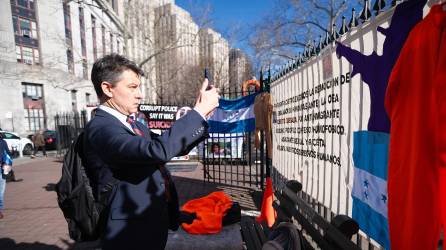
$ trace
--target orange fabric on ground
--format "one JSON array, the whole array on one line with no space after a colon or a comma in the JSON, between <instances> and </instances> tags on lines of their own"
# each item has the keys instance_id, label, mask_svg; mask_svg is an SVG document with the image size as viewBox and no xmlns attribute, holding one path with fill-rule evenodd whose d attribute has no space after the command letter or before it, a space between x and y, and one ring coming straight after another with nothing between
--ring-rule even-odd
<instances>
[{"instance_id":1,"label":"orange fabric on ground","mask_svg":"<svg viewBox=\"0 0 446 250\"><path fill-rule=\"evenodd\" d=\"M391 246L391 250L421 249L432 250L437 249L441 228L444 224L446 210L444 201L446 194L445 186L446 150L446 13L441 6L434 6L427 17L412 30L393 69L387 89L385 105L391 121L390 142L388 172L388 215Z\"/></svg>"},{"instance_id":2,"label":"orange fabric on ground","mask_svg":"<svg viewBox=\"0 0 446 250\"><path fill-rule=\"evenodd\" d=\"M201 198L191 200L184 204L181 210L185 212L192 213L196 213L196 217L192 224L188 224L184 223L182 225L183 229L189 233L194 234L214 234L220 232L222 228L222 220L227 210L231 208L233 202L230 197L226 195L223 191L218 191Z\"/></svg>"}]
</instances>

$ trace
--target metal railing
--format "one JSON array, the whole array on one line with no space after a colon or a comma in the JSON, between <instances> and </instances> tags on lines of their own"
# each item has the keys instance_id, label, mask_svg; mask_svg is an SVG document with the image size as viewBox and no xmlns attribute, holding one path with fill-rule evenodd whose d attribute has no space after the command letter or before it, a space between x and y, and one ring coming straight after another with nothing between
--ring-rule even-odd
<instances>
[{"instance_id":1,"label":"metal railing","mask_svg":"<svg viewBox=\"0 0 446 250\"><path fill-rule=\"evenodd\" d=\"M84 110L79 113L77 112L57 114L55 117L55 122L57 150L57 155L60 156L64 155L72 143L83 130L88 121L87 114L85 110Z\"/></svg>"},{"instance_id":2,"label":"metal railing","mask_svg":"<svg viewBox=\"0 0 446 250\"><path fill-rule=\"evenodd\" d=\"M257 149L254 146L254 132L246 133L211 133L209 138L204 141L202 149L203 175L204 181L208 182L226 184L235 186L256 187L263 187L264 179L265 155L263 148ZM243 96L243 92L238 88L222 88L220 94L222 98L235 99ZM253 94L255 90L247 90L246 94Z\"/></svg>"}]
</instances>

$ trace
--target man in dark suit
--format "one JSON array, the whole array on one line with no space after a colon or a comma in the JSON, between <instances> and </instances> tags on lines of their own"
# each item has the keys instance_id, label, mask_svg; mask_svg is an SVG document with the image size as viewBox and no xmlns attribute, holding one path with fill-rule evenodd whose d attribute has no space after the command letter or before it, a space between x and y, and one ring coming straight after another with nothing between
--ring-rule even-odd
<instances>
[{"instance_id":1,"label":"man in dark suit","mask_svg":"<svg viewBox=\"0 0 446 250\"><path fill-rule=\"evenodd\" d=\"M102 249L164 249L167 239L168 228L177 229L179 224L179 215L178 200L175 187L164 164L172 158L190 150L206 137L208 125L205 118L217 107L219 98L218 89L212 86L208 87L207 79L203 84L196 102L194 109L173 124L171 128L159 136L154 135L144 126L129 118L129 115L137 112L138 105L142 97L140 89L140 78L143 74L140 68L134 63L119 55L108 55L95 62L92 71L91 78L101 104L97 110L95 116L86 127L85 166L96 198L101 200L101 193L108 189L111 183L117 181L109 198L109 205L106 210L105 226L102 238Z\"/></svg>"}]
</instances>

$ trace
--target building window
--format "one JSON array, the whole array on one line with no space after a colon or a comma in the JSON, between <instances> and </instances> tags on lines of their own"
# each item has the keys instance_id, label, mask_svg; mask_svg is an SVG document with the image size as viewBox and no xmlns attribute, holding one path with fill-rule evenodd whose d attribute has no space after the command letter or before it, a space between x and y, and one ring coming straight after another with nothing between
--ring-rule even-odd
<instances>
[{"instance_id":1,"label":"building window","mask_svg":"<svg viewBox=\"0 0 446 250\"><path fill-rule=\"evenodd\" d=\"M88 79L88 74L87 55L86 48L85 31L85 27L84 12L83 8L80 7L79 10L79 19L80 29L81 45L82 57L82 61L83 75L84 79Z\"/></svg>"},{"instance_id":2,"label":"building window","mask_svg":"<svg viewBox=\"0 0 446 250\"><path fill-rule=\"evenodd\" d=\"M105 36L106 38L105 33L105 28L102 24L101 26L102 40L103 57L104 56L106 55L106 45Z\"/></svg>"},{"instance_id":3,"label":"building window","mask_svg":"<svg viewBox=\"0 0 446 250\"><path fill-rule=\"evenodd\" d=\"M40 60L39 52L38 49L24 46L16 45L16 56L17 62L19 62L31 65L34 64L39 64Z\"/></svg>"},{"instance_id":4,"label":"building window","mask_svg":"<svg viewBox=\"0 0 446 250\"><path fill-rule=\"evenodd\" d=\"M66 44L67 50L66 48L67 60L67 64L68 70L70 73L74 73L74 60L72 50L72 38L71 25L71 21L70 6L66 3L64 3L63 6L64 17L65 31L65 38Z\"/></svg>"},{"instance_id":5,"label":"building window","mask_svg":"<svg viewBox=\"0 0 446 250\"><path fill-rule=\"evenodd\" d=\"M107 0L108 3L116 13L118 12L117 3L117 1L115 0Z\"/></svg>"},{"instance_id":6,"label":"building window","mask_svg":"<svg viewBox=\"0 0 446 250\"><path fill-rule=\"evenodd\" d=\"M95 62L97 59L97 47L96 30L96 19L92 14L91 18L92 26L92 34L93 50L93 56Z\"/></svg>"},{"instance_id":7,"label":"building window","mask_svg":"<svg viewBox=\"0 0 446 250\"><path fill-rule=\"evenodd\" d=\"M31 30L32 38L37 39L37 23L35 21L31 21Z\"/></svg>"},{"instance_id":8,"label":"building window","mask_svg":"<svg viewBox=\"0 0 446 250\"><path fill-rule=\"evenodd\" d=\"M85 96L86 105L89 105L90 103L90 96L91 94L90 93L86 93Z\"/></svg>"},{"instance_id":9,"label":"building window","mask_svg":"<svg viewBox=\"0 0 446 250\"><path fill-rule=\"evenodd\" d=\"M18 24L18 17L16 16L12 16L13 20L13 26L15 34L16 35L20 35L20 30Z\"/></svg>"},{"instance_id":10,"label":"building window","mask_svg":"<svg viewBox=\"0 0 446 250\"><path fill-rule=\"evenodd\" d=\"M77 111L77 90L71 90L72 107L72 111L75 112Z\"/></svg>"},{"instance_id":11,"label":"building window","mask_svg":"<svg viewBox=\"0 0 446 250\"><path fill-rule=\"evenodd\" d=\"M117 41L117 53L120 54L121 54L120 43L118 39Z\"/></svg>"},{"instance_id":12,"label":"building window","mask_svg":"<svg viewBox=\"0 0 446 250\"><path fill-rule=\"evenodd\" d=\"M38 34L38 25L35 19L34 14L34 0L11 0L12 15L13 27L15 36L16 50L16 56L17 62L29 64L40 64L40 59L38 47L39 47ZM22 8L20 11L17 11L17 7Z\"/></svg>"},{"instance_id":13,"label":"building window","mask_svg":"<svg viewBox=\"0 0 446 250\"><path fill-rule=\"evenodd\" d=\"M46 127L45 110L44 108L45 106L43 95L43 86L39 84L26 83L22 83L22 91L24 107L25 118L25 122L27 131L36 131L42 129Z\"/></svg>"},{"instance_id":14,"label":"building window","mask_svg":"<svg viewBox=\"0 0 446 250\"><path fill-rule=\"evenodd\" d=\"M31 22L29 20L20 18L19 26L21 33L21 35L27 37L31 37Z\"/></svg>"},{"instance_id":15,"label":"building window","mask_svg":"<svg viewBox=\"0 0 446 250\"><path fill-rule=\"evenodd\" d=\"M110 33L110 52L113 53L114 52L113 39L113 35L114 34Z\"/></svg>"},{"instance_id":16,"label":"building window","mask_svg":"<svg viewBox=\"0 0 446 250\"><path fill-rule=\"evenodd\" d=\"M20 7L33 10L35 9L34 2L34 0L12 0L11 3L15 4Z\"/></svg>"},{"instance_id":17,"label":"building window","mask_svg":"<svg viewBox=\"0 0 446 250\"><path fill-rule=\"evenodd\" d=\"M21 47L16 45L16 57L18 62L21 62L22 60L22 56Z\"/></svg>"},{"instance_id":18,"label":"building window","mask_svg":"<svg viewBox=\"0 0 446 250\"><path fill-rule=\"evenodd\" d=\"M25 62L27 64L32 64L33 60L33 49L31 48L26 47L22 47L22 56L23 62Z\"/></svg>"},{"instance_id":19,"label":"building window","mask_svg":"<svg viewBox=\"0 0 446 250\"><path fill-rule=\"evenodd\" d=\"M82 54L83 58L86 58L86 49L85 32L85 25L84 16L84 12L83 8L80 7L79 10L79 20L80 30L81 46Z\"/></svg>"},{"instance_id":20,"label":"building window","mask_svg":"<svg viewBox=\"0 0 446 250\"><path fill-rule=\"evenodd\" d=\"M67 49L66 53L67 53L68 70L70 73L74 73L74 59L73 54L71 49Z\"/></svg>"},{"instance_id":21,"label":"building window","mask_svg":"<svg viewBox=\"0 0 446 250\"><path fill-rule=\"evenodd\" d=\"M112 0L112 7L115 12L118 12L117 4L116 0Z\"/></svg>"},{"instance_id":22,"label":"building window","mask_svg":"<svg viewBox=\"0 0 446 250\"><path fill-rule=\"evenodd\" d=\"M82 59L83 74L83 78L86 79L88 79L88 66L87 61L86 59Z\"/></svg>"},{"instance_id":23,"label":"building window","mask_svg":"<svg viewBox=\"0 0 446 250\"><path fill-rule=\"evenodd\" d=\"M37 39L38 37L37 28L37 24L35 21L21 17L19 17L14 15L12 16L13 22L13 26L15 35L30 38Z\"/></svg>"}]
</instances>

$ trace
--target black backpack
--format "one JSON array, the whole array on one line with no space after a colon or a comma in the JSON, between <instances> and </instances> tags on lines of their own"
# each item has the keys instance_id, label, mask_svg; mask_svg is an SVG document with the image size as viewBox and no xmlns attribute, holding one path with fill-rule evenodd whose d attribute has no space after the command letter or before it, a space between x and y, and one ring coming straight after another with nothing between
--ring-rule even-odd
<instances>
[{"instance_id":1,"label":"black backpack","mask_svg":"<svg viewBox=\"0 0 446 250\"><path fill-rule=\"evenodd\" d=\"M70 238L76 241L91 241L99 239L102 229L103 216L100 215L104 213L108 202L108 197L112 190L112 186L106 193L101 193L101 197L99 201L95 200L91 187L82 162L84 142L84 133L81 133L71 145L67 153L65 154L62 169L62 177L56 185L56 189L59 207L60 207L68 224L68 229Z\"/></svg>"},{"instance_id":2,"label":"black backpack","mask_svg":"<svg viewBox=\"0 0 446 250\"><path fill-rule=\"evenodd\" d=\"M269 235L269 240L262 246L262 250L302 250L306 249L305 244L303 237L301 233L293 223L287 222L281 222Z\"/></svg>"}]
</instances>

